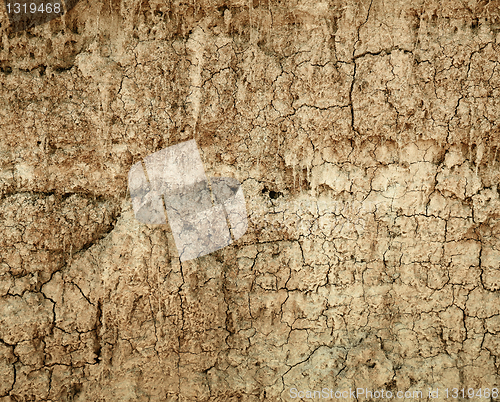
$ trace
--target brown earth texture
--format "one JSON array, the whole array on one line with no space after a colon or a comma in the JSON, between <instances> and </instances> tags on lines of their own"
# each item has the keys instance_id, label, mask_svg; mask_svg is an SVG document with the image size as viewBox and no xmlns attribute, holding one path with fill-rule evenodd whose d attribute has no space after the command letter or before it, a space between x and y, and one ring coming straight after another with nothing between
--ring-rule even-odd
<instances>
[{"instance_id":1,"label":"brown earth texture","mask_svg":"<svg viewBox=\"0 0 500 402\"><path fill-rule=\"evenodd\" d=\"M39 401L271 401L312 400L382 400L365 391L391 392L394 400L468 400L472 388L475 400L500 401L500 0L333 0L329 1L231 0L82 0L64 16L20 32L12 31L2 2L0 37L0 402ZM208 176L234 177L243 185L249 226L246 234L229 246L181 264L170 226L140 223L135 217L128 188L128 169L153 152L195 138ZM353 398L350 390L363 389Z\"/></svg>"}]
</instances>

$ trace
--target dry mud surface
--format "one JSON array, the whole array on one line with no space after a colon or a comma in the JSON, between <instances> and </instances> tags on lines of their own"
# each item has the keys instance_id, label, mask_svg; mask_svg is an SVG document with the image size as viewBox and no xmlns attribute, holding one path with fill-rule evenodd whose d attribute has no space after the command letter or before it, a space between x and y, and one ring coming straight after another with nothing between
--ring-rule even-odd
<instances>
[{"instance_id":1,"label":"dry mud surface","mask_svg":"<svg viewBox=\"0 0 500 402\"><path fill-rule=\"evenodd\" d=\"M0 39L0 401L292 401L290 390L369 388L396 391L500 386L500 203L498 186L500 170L500 1L425 1L228 1L82 0L67 15L27 31L12 33L2 7ZM129 167L154 151L195 138L208 175L234 177L243 184L250 225L246 234L230 246L206 256L180 264L169 226L144 225L135 219L126 185Z\"/></svg>"}]
</instances>

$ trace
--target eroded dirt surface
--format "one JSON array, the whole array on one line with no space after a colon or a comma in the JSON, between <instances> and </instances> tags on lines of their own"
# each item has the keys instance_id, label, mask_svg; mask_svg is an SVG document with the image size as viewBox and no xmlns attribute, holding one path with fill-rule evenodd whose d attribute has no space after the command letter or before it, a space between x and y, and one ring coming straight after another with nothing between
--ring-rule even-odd
<instances>
[{"instance_id":1,"label":"eroded dirt surface","mask_svg":"<svg viewBox=\"0 0 500 402\"><path fill-rule=\"evenodd\" d=\"M25 32L11 33L3 10L0 38L0 401L291 401L289 390L366 388L396 391L500 386L500 201L499 197L500 27L499 1L440 1L223 2L82 1L64 17ZM250 228L239 241L210 255L180 264L169 228L136 222L127 193L127 173L132 164L160 149L195 137L209 176L236 177L245 191Z\"/></svg>"}]
</instances>

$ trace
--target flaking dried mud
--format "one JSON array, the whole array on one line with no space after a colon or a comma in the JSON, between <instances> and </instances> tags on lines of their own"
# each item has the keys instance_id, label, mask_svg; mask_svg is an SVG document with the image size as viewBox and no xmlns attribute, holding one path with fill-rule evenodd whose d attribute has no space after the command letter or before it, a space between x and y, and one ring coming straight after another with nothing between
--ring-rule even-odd
<instances>
[{"instance_id":1,"label":"flaking dried mud","mask_svg":"<svg viewBox=\"0 0 500 402\"><path fill-rule=\"evenodd\" d=\"M65 16L23 32L11 33L2 9L0 36L0 401L291 401L290 390L367 388L396 391L453 388L492 388L500 386L500 188L500 18L498 1L435 1L225 2L93 1L82 1ZM157 150L195 138L208 176L234 177L243 185L250 228L238 242L207 256L180 264L169 226L144 225L135 219L126 187L129 167Z\"/></svg>"}]
</instances>

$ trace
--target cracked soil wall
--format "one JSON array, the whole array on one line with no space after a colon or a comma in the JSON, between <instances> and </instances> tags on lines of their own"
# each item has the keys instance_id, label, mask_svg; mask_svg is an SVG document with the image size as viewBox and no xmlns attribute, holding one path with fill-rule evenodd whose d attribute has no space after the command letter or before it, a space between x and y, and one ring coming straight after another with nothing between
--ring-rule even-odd
<instances>
[{"instance_id":1,"label":"cracked soil wall","mask_svg":"<svg viewBox=\"0 0 500 402\"><path fill-rule=\"evenodd\" d=\"M271 0L231 1L83 0L66 16L23 32L11 33L2 8L0 60L0 401L291 401L289 390L367 388L395 391L500 386L500 201L499 197L500 95L500 2L467 0L280 1ZM127 173L132 164L160 149L195 137L209 176L236 177L245 191L250 228L239 241L210 255L180 264L169 228L136 222L127 192Z\"/></svg>"}]
</instances>

